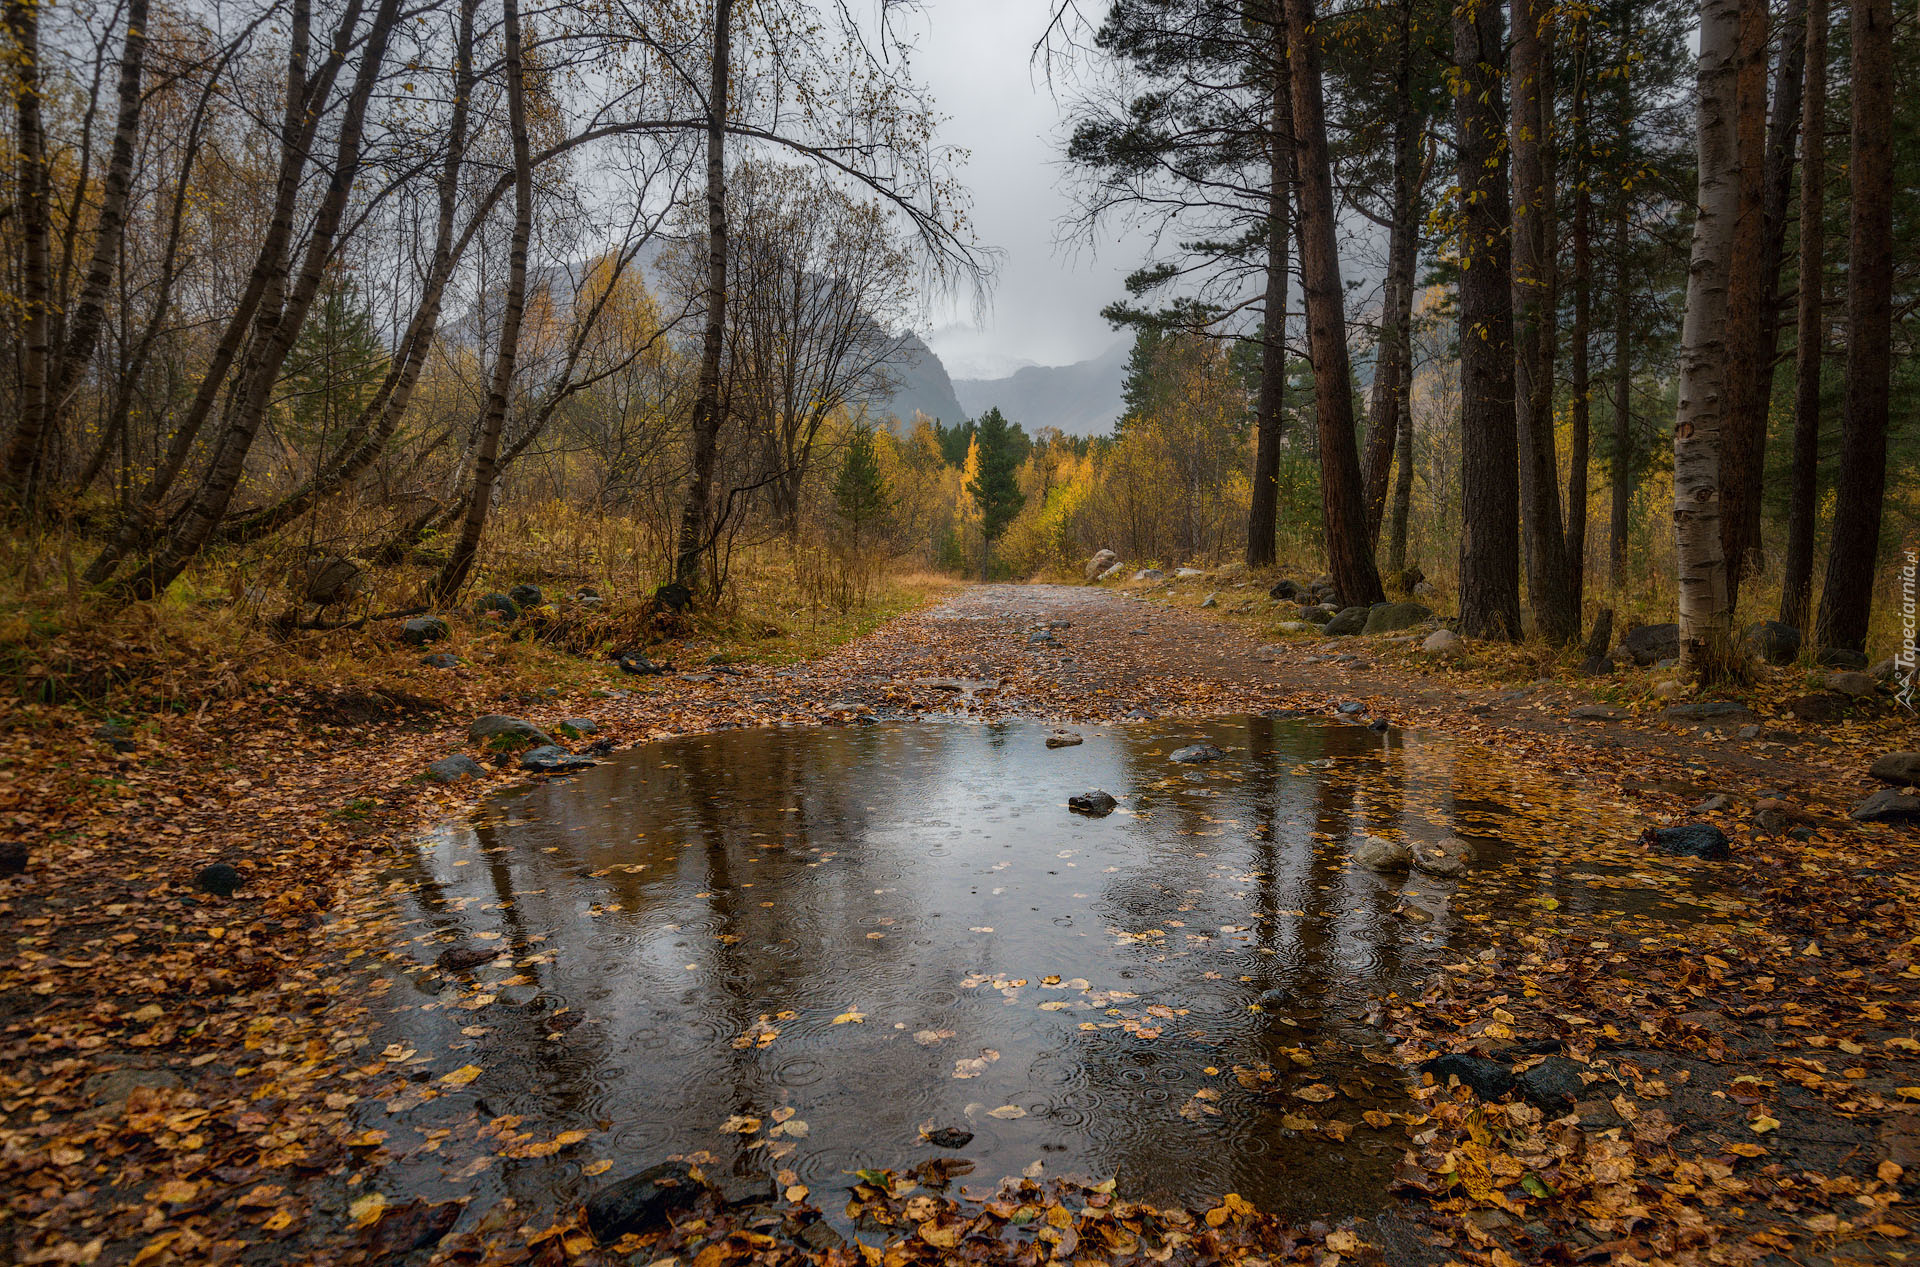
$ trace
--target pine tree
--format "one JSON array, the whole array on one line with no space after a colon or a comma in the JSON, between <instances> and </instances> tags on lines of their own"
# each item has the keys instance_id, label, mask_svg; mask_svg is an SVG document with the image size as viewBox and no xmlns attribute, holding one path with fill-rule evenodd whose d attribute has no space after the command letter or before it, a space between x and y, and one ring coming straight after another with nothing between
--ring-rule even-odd
<instances>
[{"instance_id":1,"label":"pine tree","mask_svg":"<svg viewBox=\"0 0 1920 1267\"><path fill-rule=\"evenodd\" d=\"M974 441L977 472L964 489L979 509L981 528L988 552L1023 506L1025 499L1018 486L1017 473L1029 447L1028 439L1017 424L1009 423L995 406L976 420Z\"/></svg>"},{"instance_id":2,"label":"pine tree","mask_svg":"<svg viewBox=\"0 0 1920 1267\"><path fill-rule=\"evenodd\" d=\"M862 530L884 517L892 504L878 460L872 429L861 425L852 434L835 483L835 501L838 514L849 530L853 549L857 552L860 546Z\"/></svg>"}]
</instances>

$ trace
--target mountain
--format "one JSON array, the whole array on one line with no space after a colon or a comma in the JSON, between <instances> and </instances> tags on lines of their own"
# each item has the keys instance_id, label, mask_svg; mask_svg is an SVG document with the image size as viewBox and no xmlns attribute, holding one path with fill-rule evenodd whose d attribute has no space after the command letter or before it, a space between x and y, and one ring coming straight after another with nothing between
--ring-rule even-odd
<instances>
[{"instance_id":1,"label":"mountain","mask_svg":"<svg viewBox=\"0 0 1920 1267\"><path fill-rule=\"evenodd\" d=\"M891 415L905 429L917 411L951 426L959 423L967 416L956 397L954 385L939 357L916 335L908 334L903 342L901 356L888 370L897 383L890 397L870 402L873 412L882 416Z\"/></svg>"},{"instance_id":2,"label":"mountain","mask_svg":"<svg viewBox=\"0 0 1920 1267\"><path fill-rule=\"evenodd\" d=\"M968 416L976 416L990 407L998 407L1007 418L1020 424L1030 435L1042 427L1052 426L1070 435L1109 435L1122 411L1122 389L1130 347L1122 340L1097 358L1062 366L1027 366L1002 379L959 379L952 385Z\"/></svg>"}]
</instances>

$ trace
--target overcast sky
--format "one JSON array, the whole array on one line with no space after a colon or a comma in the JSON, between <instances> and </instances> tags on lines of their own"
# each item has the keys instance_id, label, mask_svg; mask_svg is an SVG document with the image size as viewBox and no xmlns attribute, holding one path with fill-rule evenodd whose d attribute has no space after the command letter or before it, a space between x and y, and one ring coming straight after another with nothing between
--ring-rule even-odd
<instances>
[{"instance_id":1,"label":"overcast sky","mask_svg":"<svg viewBox=\"0 0 1920 1267\"><path fill-rule=\"evenodd\" d=\"M949 117L940 139L972 151L961 177L973 192L975 232L982 243L1003 252L988 311L976 326L965 310L937 313L927 339L955 377L998 377L1023 363L1064 364L1097 356L1123 337L1097 315L1102 306L1124 295L1122 280L1138 263L1143 251L1138 243L1104 241L1096 251L1055 249L1056 229L1072 203L1059 189L1059 103L1029 61L1030 50L1045 26L1049 0L925 0L915 74L929 87L941 113Z\"/></svg>"}]
</instances>

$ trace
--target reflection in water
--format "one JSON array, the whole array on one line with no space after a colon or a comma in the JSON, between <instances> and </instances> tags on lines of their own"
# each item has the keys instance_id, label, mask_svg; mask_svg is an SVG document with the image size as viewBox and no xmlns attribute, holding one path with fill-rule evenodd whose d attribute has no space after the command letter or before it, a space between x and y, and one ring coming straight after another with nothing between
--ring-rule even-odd
<instances>
[{"instance_id":1,"label":"reflection in water","mask_svg":"<svg viewBox=\"0 0 1920 1267\"><path fill-rule=\"evenodd\" d=\"M831 1213L846 1170L908 1165L936 1153L921 1131L956 1126L975 1136L960 1152L986 1181L1017 1172L1116 1175L1128 1193L1202 1205L1231 1190L1283 1216L1354 1213L1379 1204L1404 1135L1360 1120L1406 1104L1372 1001L1416 984L1462 927L1449 910L1453 881L1377 875L1348 864L1349 843L1370 831L1426 841L1457 832L1480 841L1483 861L1464 884L1507 884L1573 904L1619 900L1550 866L1501 867L1525 849L1494 839L1523 795L1476 749L1323 721L1248 719L1085 731L1085 745L1049 751L1041 724L738 731L651 744L580 776L493 798L477 824L434 836L405 877L423 962L452 934L499 943L513 956L479 971L477 990L422 970L409 997L389 996L388 1040L483 1067L470 1087L389 1118L370 1100L366 1124L394 1133L386 1185L436 1198L475 1189L537 1202L580 1191L585 1163L610 1158L615 1176L675 1154L708 1153L710 1172L747 1180L791 1167ZM505 1142L591 1128L588 1146L475 1171L435 1152L431 1132L478 1116ZM1120 796L1122 812L1093 821L1066 812L1067 796L1096 786ZM1202 737L1227 750L1225 759L1195 768L1168 762L1171 750Z\"/></svg>"}]
</instances>

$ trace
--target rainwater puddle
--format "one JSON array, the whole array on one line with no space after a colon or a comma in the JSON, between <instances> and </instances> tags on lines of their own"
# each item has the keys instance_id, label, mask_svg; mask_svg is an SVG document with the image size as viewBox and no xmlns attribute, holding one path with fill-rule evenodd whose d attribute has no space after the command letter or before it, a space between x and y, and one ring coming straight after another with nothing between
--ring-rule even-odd
<instances>
[{"instance_id":1,"label":"rainwater puddle","mask_svg":"<svg viewBox=\"0 0 1920 1267\"><path fill-rule=\"evenodd\" d=\"M1128 1195L1198 1206L1232 1191L1283 1217L1358 1214L1384 1203L1409 1104L1377 1002L1477 947L1477 920L1598 914L1625 932L1667 936L1720 901L1687 874L1619 848L1634 823L1594 824L1589 798L1507 768L1485 750L1321 720L1256 718L1080 729L1084 744L1048 750L1046 724L885 724L859 728L748 730L676 739L629 751L582 775L492 797L474 824L443 829L400 876L418 969L384 996L386 1040L447 1068L469 1063L484 1071L466 1086L365 1102L364 1126L389 1131L386 1187L438 1199L464 1193L550 1205L668 1157L695 1155L713 1175L747 1188L790 1168L830 1215L856 1168L902 1168L941 1154L975 1163L968 1185L1017 1174L1116 1177ZM1374 874L1349 863L1350 845L1370 832L1429 842L1456 833L1476 843L1480 859L1460 881ZM462 979L424 967L449 940L499 945L504 957ZM502 1160L439 1153L432 1132L508 1118L485 1131ZM1069 813L1067 797L1094 787L1114 793L1122 808L1102 820ZM1175 765L1168 754L1202 739L1227 752L1207 765ZM945 1127L973 1135L960 1149L937 1149L922 1134ZM568 1129L592 1134L557 1153L545 1144Z\"/></svg>"}]
</instances>

